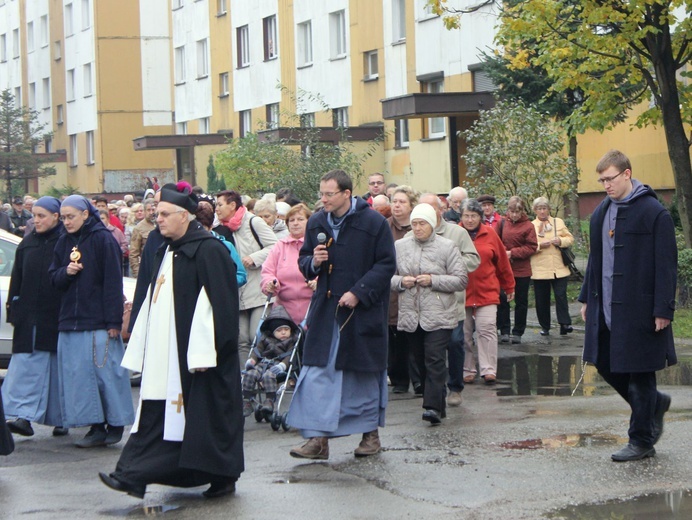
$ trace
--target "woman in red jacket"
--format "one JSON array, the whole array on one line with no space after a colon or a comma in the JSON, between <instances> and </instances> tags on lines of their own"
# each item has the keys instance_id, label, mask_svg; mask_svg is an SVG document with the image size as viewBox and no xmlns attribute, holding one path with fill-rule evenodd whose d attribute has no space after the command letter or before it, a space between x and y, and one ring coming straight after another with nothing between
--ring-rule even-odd
<instances>
[{"instance_id":1,"label":"woman in red jacket","mask_svg":"<svg viewBox=\"0 0 692 520\"><path fill-rule=\"evenodd\" d=\"M508 203L507 215L502 226L498 232L503 243L512 268L515 284L515 298L514 327L511 328L511 344L519 344L526 327L528 304L528 295L532 273L530 259L538 250L537 238L534 226L527 216L526 205L520 197L512 196ZM510 343L510 329L511 325L509 299L505 299L502 293L497 315L497 326L500 330L500 343Z\"/></svg>"},{"instance_id":2,"label":"woman in red jacket","mask_svg":"<svg viewBox=\"0 0 692 520\"><path fill-rule=\"evenodd\" d=\"M496 320L497 305L500 301L500 289L504 290L509 301L514 298L515 282L507 253L501 240L490 226L482 224L483 209L476 199L466 199L462 206L461 224L468 232L481 259L479 267L468 275L469 280L466 290L466 315L464 323L465 363L464 364L464 383L473 383L477 373L476 358L478 358L480 373L486 384L492 384L496 382L497 354L498 346ZM473 336L475 324L477 355L474 349Z\"/></svg>"}]
</instances>

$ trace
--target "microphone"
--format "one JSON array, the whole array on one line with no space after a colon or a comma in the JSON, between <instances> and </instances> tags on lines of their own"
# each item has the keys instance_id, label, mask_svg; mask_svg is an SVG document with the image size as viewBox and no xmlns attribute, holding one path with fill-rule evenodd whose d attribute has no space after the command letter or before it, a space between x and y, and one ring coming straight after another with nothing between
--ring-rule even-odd
<instances>
[{"instance_id":1,"label":"microphone","mask_svg":"<svg viewBox=\"0 0 692 520\"><path fill-rule=\"evenodd\" d=\"M332 267L328 260L327 262L328 268L325 273L327 282L326 284L328 288L327 293L327 297L330 298L331 296L331 292L329 280L329 276L331 273ZM325 245L327 241L327 236L324 232L320 232L316 237L319 245Z\"/></svg>"},{"instance_id":2,"label":"microphone","mask_svg":"<svg viewBox=\"0 0 692 520\"><path fill-rule=\"evenodd\" d=\"M316 236L317 240L320 245L324 245L326 243L327 239L327 237L325 233L321 232Z\"/></svg>"}]
</instances>

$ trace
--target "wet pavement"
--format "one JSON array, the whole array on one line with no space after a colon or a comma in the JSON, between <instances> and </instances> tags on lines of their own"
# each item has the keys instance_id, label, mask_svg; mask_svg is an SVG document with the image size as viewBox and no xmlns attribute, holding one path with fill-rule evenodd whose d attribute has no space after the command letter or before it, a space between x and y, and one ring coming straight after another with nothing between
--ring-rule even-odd
<instances>
[{"instance_id":1,"label":"wet pavement","mask_svg":"<svg viewBox=\"0 0 692 520\"><path fill-rule=\"evenodd\" d=\"M273 432L267 423L246 422L246 468L235 496L214 501L201 498L202 488L187 490L150 486L143 502L105 488L99 481L96 472L113 470L122 446L93 450L77 450L70 444L86 431L79 429L66 438L51 438L49 428L39 426L33 438L18 438L16 453L0 460L0 518L119 518L156 516L166 518L273 518L332 519L407 518L515 519L692 518L692 454L690 436L692 429L692 345L679 346L680 364L659 373L659 386L674 397L656 457L632 463L612 463L609 455L625 444L629 415L626 405L588 365L574 397L570 396L582 374L580 333L542 338L533 324L519 345L504 345L500 351L497 385L489 386L478 380L464 390L462 407L450 408L442 425L434 428L421 420L421 399L409 394L390 395L386 428L381 430L384 452L372 458L356 459L352 452L360 440L354 436L330 441L330 460L323 463L290 458L288 450L302 441L296 432Z\"/></svg>"}]
</instances>

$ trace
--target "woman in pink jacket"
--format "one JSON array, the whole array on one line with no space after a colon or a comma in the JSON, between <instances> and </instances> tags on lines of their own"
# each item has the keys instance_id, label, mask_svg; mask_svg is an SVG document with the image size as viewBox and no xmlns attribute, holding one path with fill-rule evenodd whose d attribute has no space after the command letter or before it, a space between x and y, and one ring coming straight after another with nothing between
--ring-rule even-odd
<instances>
[{"instance_id":1,"label":"woman in pink jacket","mask_svg":"<svg viewBox=\"0 0 692 520\"><path fill-rule=\"evenodd\" d=\"M262 266L261 281L262 292L267 295L271 294L275 295L275 304L283 306L296 324L300 324L304 318L317 281L307 282L298 268L298 260L299 252L303 244L307 222L312 213L305 204L297 204L291 208L287 214L286 219L289 231L289 236L279 240L270 252Z\"/></svg>"}]
</instances>

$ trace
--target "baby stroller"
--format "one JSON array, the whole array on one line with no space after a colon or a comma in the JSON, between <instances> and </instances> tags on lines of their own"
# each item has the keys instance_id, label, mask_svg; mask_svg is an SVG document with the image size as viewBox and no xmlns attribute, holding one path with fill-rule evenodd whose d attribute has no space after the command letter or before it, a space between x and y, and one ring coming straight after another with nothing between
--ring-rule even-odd
<instances>
[{"instance_id":1,"label":"baby stroller","mask_svg":"<svg viewBox=\"0 0 692 520\"><path fill-rule=\"evenodd\" d=\"M244 402L243 409L245 417L253 413L257 423L265 420L271 424L273 430L276 431L283 426L284 430L289 430L286 421L286 414L281 414L280 410L286 389L294 384L299 362L298 347L303 330L295 324L282 306L275 306L265 319L266 308L255 339L243 372L242 385Z\"/></svg>"}]
</instances>

